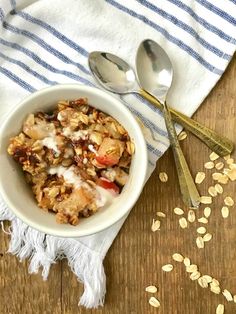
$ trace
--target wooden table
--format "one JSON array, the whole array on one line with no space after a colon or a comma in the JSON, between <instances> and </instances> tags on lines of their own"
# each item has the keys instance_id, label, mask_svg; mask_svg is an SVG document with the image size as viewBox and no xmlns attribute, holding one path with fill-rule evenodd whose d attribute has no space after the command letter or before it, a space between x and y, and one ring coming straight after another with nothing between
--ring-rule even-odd
<instances>
[{"instance_id":1,"label":"wooden table","mask_svg":"<svg viewBox=\"0 0 236 314\"><path fill-rule=\"evenodd\" d=\"M111 248L105 260L105 268L107 276L107 290L105 306L97 310L86 310L77 306L79 297L84 288L79 284L67 265L67 260L61 261L52 267L48 281L43 282L40 275L28 275L27 262L20 263L17 258L6 253L9 239L6 234L0 232L0 313L25 314L37 313L64 314L80 313L109 314L144 314L148 313L171 314L214 314L218 303L226 304L225 314L231 314L236 313L236 304L231 302L227 304L222 295L215 295L208 289L201 288L196 281L191 281L182 264L174 263L174 270L170 273L164 273L161 269L162 265L171 262L171 255L177 251L191 258L192 263L196 263L202 273L211 275L218 279L223 286L236 294L236 251L235 247L236 235L236 204L231 210L229 219L222 219L220 210L223 205L223 196L217 197L212 206L212 214L206 229L214 235L212 241L207 244L204 250L197 249L195 242L197 223L192 224L188 229L182 230L178 224L178 217L172 212L175 206L183 207L179 191L172 154L169 150L158 163L155 171L146 186L137 204L133 210ZM236 88L235 80L236 76L236 58L234 58L223 77L205 101L193 118L227 136L236 143L236 106L235 102ZM190 135L182 145L193 174L204 169L204 164L207 160L210 152L206 146ZM148 304L149 294L145 291L145 287L152 284L157 285L159 290L156 295L162 304L158 310ZM161 231L151 233L151 223L157 211L164 211L168 216L162 222ZM231 195L236 200L236 182L232 182L224 187L224 196ZM207 171L207 178L200 186L200 192L206 195L208 187L212 184L211 171ZM169 179L167 183L161 183L158 179L158 174L161 170L167 172ZM198 210L198 217L202 216L203 208Z\"/></svg>"}]
</instances>

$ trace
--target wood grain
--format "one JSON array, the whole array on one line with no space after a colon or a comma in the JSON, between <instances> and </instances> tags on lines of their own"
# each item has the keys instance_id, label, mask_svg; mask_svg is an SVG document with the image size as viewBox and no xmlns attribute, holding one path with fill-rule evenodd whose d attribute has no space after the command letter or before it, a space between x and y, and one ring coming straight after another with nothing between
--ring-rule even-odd
<instances>
[{"instance_id":1,"label":"wood grain","mask_svg":"<svg viewBox=\"0 0 236 314\"><path fill-rule=\"evenodd\" d=\"M73 313L96 314L144 314L148 313L171 314L214 314L217 303L224 303L226 307L225 314L231 314L236 313L236 304L226 302L222 296L215 295L208 290L200 288L198 284L190 280L182 265L175 263L172 273L164 273L160 270L162 265L171 262L171 255L177 251L191 258L192 262L198 265L202 273L211 275L218 279L224 287L236 294L236 270L235 266L236 256L235 244L236 238L236 205L231 210L230 217L224 221L219 211L223 203L223 196L216 198L212 206L212 215L207 228L213 235L212 241L207 244L204 250L197 249L195 243L197 223L193 223L186 231L179 228L177 216L173 214L173 208L177 206L183 207L179 192L172 154L169 150L160 160L155 171L146 186L137 204L128 218L105 259L105 266L107 277L107 291L105 307L97 310L86 310L77 306L78 301L83 289L68 267L66 261L60 262L52 267L48 281L43 283L39 275L29 275L27 271L27 263L20 263L16 258L5 253L7 249L8 237L4 233L0 233L0 293L1 297L0 308L0 313L10 313L14 314L23 313L58 313L69 314ZM195 119L227 136L236 143L236 107L235 103L236 87L235 81L236 73L236 58L234 58L226 72L195 115ZM189 135L182 145L185 154L193 174L200 170L204 170L204 162L208 160L209 150L193 136ZM149 294L145 292L145 286L152 284L159 286L157 296L161 303L161 307L157 309L152 308L148 303ZM162 224L160 232L152 233L150 229L152 220L158 210L164 211L167 215ZM236 199L236 183L231 183L224 187L224 195L230 195ZM207 178L200 187L200 193L206 194L208 186L212 184L211 171L208 171ZM166 171L169 176L169 182L161 183L157 178L159 171ZM203 214L203 206L198 212L199 217Z\"/></svg>"}]
</instances>

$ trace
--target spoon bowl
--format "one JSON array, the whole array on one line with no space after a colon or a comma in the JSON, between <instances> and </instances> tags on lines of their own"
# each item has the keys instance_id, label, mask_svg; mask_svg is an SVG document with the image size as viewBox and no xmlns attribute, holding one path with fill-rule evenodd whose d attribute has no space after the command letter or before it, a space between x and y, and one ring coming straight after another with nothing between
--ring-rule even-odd
<instances>
[{"instance_id":1,"label":"spoon bowl","mask_svg":"<svg viewBox=\"0 0 236 314\"><path fill-rule=\"evenodd\" d=\"M89 58L89 66L91 71L100 84L106 89L112 92L122 94L126 94L132 92L138 92L139 88L134 71L132 69L129 64L115 55L107 52L93 51L95 52L90 53Z\"/></svg>"},{"instance_id":2,"label":"spoon bowl","mask_svg":"<svg viewBox=\"0 0 236 314\"><path fill-rule=\"evenodd\" d=\"M171 86L173 77L173 67L168 55L157 43L149 39L142 42L139 47L136 56L136 68L139 81L143 89L147 91L151 94L155 96L159 101L163 103L165 101L168 91Z\"/></svg>"}]
</instances>

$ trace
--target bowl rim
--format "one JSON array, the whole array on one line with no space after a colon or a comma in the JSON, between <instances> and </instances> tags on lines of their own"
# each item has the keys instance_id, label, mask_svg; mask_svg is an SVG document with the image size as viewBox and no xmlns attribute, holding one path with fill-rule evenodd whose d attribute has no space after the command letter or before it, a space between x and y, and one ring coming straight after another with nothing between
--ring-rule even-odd
<instances>
[{"instance_id":1,"label":"bowl rim","mask_svg":"<svg viewBox=\"0 0 236 314\"><path fill-rule=\"evenodd\" d=\"M108 93L98 88L84 85L67 83L68 84L59 84L41 89L27 96L16 105L16 107L4 116L5 119L0 127L0 148L2 145L4 132L8 127L9 120L27 104L37 98L46 93L54 90L69 89L75 89L85 93L87 92L104 98L109 102L121 106L124 113L128 118L132 124L139 140L139 144L142 148L142 156L143 162L142 167L139 168L139 185L135 186L135 190L128 199L124 207L126 210L120 210L117 214L114 219L105 220L94 226L92 231L85 232L86 230L82 232L78 229L75 230L78 232L63 229L55 231L43 225L28 217L18 208L12 203L11 198L5 193L3 180L0 179L0 193L4 201L12 212L23 222L29 226L41 232L51 235L61 237L72 238L88 236L102 231L110 227L122 219L126 215L128 214L137 201L141 193L146 180L148 165L148 155L146 142L140 126L131 112L125 106L122 102Z\"/></svg>"}]
</instances>

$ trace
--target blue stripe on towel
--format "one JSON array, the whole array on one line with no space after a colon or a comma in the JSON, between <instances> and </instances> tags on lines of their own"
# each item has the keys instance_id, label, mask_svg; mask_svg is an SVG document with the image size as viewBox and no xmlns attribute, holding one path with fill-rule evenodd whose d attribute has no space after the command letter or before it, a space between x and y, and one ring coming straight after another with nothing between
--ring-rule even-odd
<instances>
[{"instance_id":1,"label":"blue stripe on towel","mask_svg":"<svg viewBox=\"0 0 236 314\"><path fill-rule=\"evenodd\" d=\"M6 46L10 47L19 51L23 53L34 60L34 61L42 66L48 70L54 73L61 74L72 79L80 82L87 85L94 86L91 82L84 78L78 75L68 71L58 69L49 64L40 58L34 53L28 49L23 47L16 43L9 42L5 40L0 38L0 43Z\"/></svg>"},{"instance_id":2,"label":"blue stripe on towel","mask_svg":"<svg viewBox=\"0 0 236 314\"><path fill-rule=\"evenodd\" d=\"M8 70L5 68L1 66L0 67L0 73L4 74L6 76L13 81L23 88L30 92L31 92L31 93L36 91L36 89L29 84L24 81L13 73Z\"/></svg>"},{"instance_id":3,"label":"blue stripe on towel","mask_svg":"<svg viewBox=\"0 0 236 314\"><path fill-rule=\"evenodd\" d=\"M73 49L78 52L82 55L86 57L88 57L88 51L73 41L63 34L47 23L39 19L34 17L27 13L21 11L17 11L13 10L11 13L11 14L15 14L30 22L40 26L46 30L64 43L66 44Z\"/></svg>"},{"instance_id":4,"label":"blue stripe on towel","mask_svg":"<svg viewBox=\"0 0 236 314\"><path fill-rule=\"evenodd\" d=\"M205 0L196 0L196 2L197 2L206 8L210 11L215 13L217 15L221 17L228 22L235 26L236 24L236 19L234 17L222 10L211 3ZM227 0L223 0L225 1Z\"/></svg>"},{"instance_id":5,"label":"blue stripe on towel","mask_svg":"<svg viewBox=\"0 0 236 314\"><path fill-rule=\"evenodd\" d=\"M1 57L5 60L9 62L17 65L23 69L27 72L31 74L35 77L37 78L46 84L50 85L54 85L58 84L58 82L49 80L47 78L35 71L31 68L22 62L18 60L11 58L0 52L0 57Z\"/></svg>"},{"instance_id":6,"label":"blue stripe on towel","mask_svg":"<svg viewBox=\"0 0 236 314\"><path fill-rule=\"evenodd\" d=\"M236 44L236 39L231 37L220 29L211 24L206 20L196 14L191 7L188 6L181 1L179 0L167 0L186 12L196 21L208 30L213 33L220 37L222 39L228 42L230 42L234 44Z\"/></svg>"},{"instance_id":7,"label":"blue stripe on towel","mask_svg":"<svg viewBox=\"0 0 236 314\"><path fill-rule=\"evenodd\" d=\"M145 0L135 0L137 1L142 5L146 7L171 22L178 27L191 35L204 47L219 57L228 60L230 60L231 56L225 53L216 47L209 43L201 37L200 36L192 27L178 19L178 18L166 12L160 8L159 8L153 4Z\"/></svg>"},{"instance_id":8,"label":"blue stripe on towel","mask_svg":"<svg viewBox=\"0 0 236 314\"><path fill-rule=\"evenodd\" d=\"M47 51L59 59L68 64L71 64L76 66L77 67L83 72L90 75L90 72L84 66L77 62L75 62L65 55L57 50L47 43L42 39L36 35L26 30L23 30L13 26L8 23L4 21L3 23L3 27L9 31L13 32L14 33L19 34L31 39L33 41L39 45Z\"/></svg>"},{"instance_id":9,"label":"blue stripe on towel","mask_svg":"<svg viewBox=\"0 0 236 314\"><path fill-rule=\"evenodd\" d=\"M219 69L215 67L204 59L195 51L190 47L187 45L182 41L173 36L169 33L163 28L145 17L144 15L138 14L134 11L129 9L113 0L104 0L107 2L118 9L130 15L131 16L140 20L151 27L155 29L159 32L168 40L186 52L208 70L213 73L219 75L223 74L223 70Z\"/></svg>"}]
</instances>

